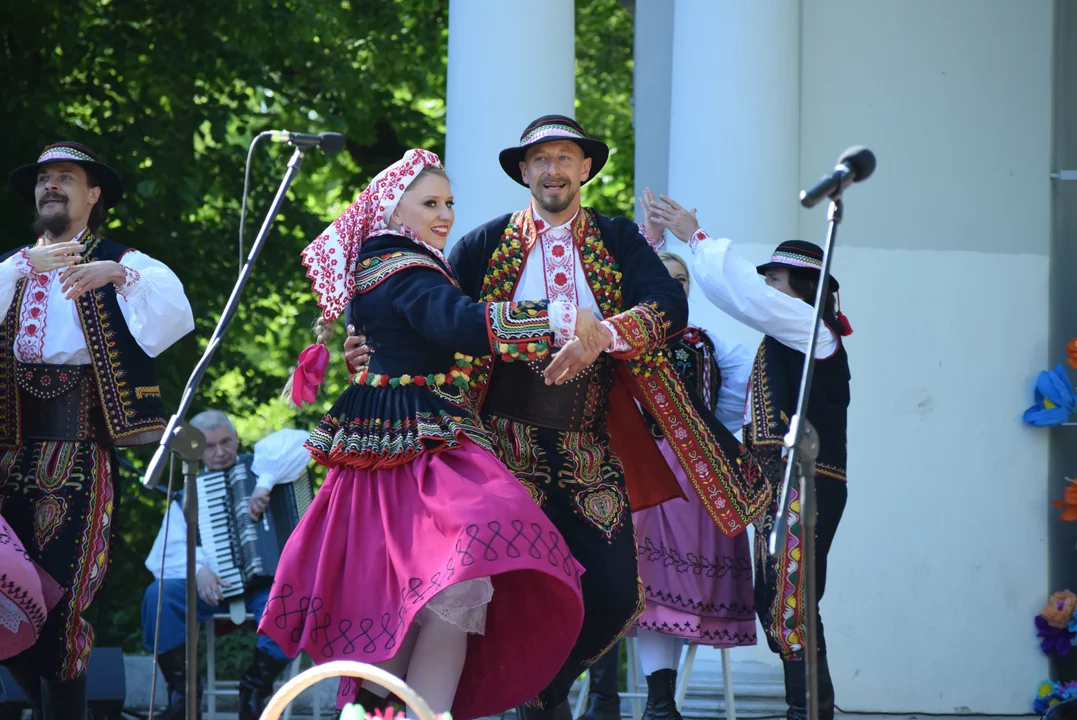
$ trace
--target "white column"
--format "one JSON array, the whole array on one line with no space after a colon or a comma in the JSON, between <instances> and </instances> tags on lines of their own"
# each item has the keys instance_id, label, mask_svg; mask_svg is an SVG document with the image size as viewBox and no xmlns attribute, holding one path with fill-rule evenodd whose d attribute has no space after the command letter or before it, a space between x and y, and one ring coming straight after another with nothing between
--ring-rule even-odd
<instances>
[{"instance_id":1,"label":"white column","mask_svg":"<svg viewBox=\"0 0 1077 720\"><path fill-rule=\"evenodd\" d=\"M697 208L699 221L709 233L730 237L752 261L762 260L779 242L796 237L798 217L800 10L798 0L675 0L669 159L669 194L687 208ZM724 334L728 339L754 346L760 337L724 316L693 289L690 303L692 322ZM670 237L668 250L688 254L688 247Z\"/></svg>"},{"instance_id":2,"label":"white column","mask_svg":"<svg viewBox=\"0 0 1077 720\"><path fill-rule=\"evenodd\" d=\"M645 188L650 187L657 194L667 193L669 172L671 78L673 66L673 34L674 4L669 0L636 0L634 15L634 66L633 119L636 138L634 187L636 198L641 197ZM642 218L641 209L637 200L635 218Z\"/></svg>"},{"instance_id":3,"label":"white column","mask_svg":"<svg viewBox=\"0 0 1077 720\"><path fill-rule=\"evenodd\" d=\"M799 110L799 0L675 0L669 157L669 195L688 208L697 208L700 224L712 234L730 237L737 245L737 251L756 263L764 259L779 242L796 237L798 218ZM761 336L720 312L695 288L690 295L690 320L729 342L741 343L754 352ZM758 645L731 650L733 661L754 661L775 667L773 683L780 684L780 659L769 650L757 620ZM667 249L690 260L690 250L667 232ZM699 652L701 663L718 662L718 652Z\"/></svg>"},{"instance_id":4,"label":"white column","mask_svg":"<svg viewBox=\"0 0 1077 720\"><path fill-rule=\"evenodd\" d=\"M518 144L521 132L533 120L546 114L562 114L574 118L574 0L449 0L449 25L445 167L453 182L457 219L449 243L485 221L528 205L529 191L511 180L501 169L497 159L501 149Z\"/></svg>"}]
</instances>

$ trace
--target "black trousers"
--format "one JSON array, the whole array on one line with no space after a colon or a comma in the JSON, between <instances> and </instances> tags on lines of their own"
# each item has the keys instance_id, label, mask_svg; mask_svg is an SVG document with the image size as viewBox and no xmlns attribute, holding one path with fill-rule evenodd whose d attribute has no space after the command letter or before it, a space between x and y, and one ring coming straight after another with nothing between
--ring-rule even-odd
<instances>
[{"instance_id":1,"label":"black trousers","mask_svg":"<svg viewBox=\"0 0 1077 720\"><path fill-rule=\"evenodd\" d=\"M537 707L551 708L566 700L575 680L622 637L643 610L644 594L639 579L635 538L622 465L610 452L608 435L603 429L595 432L568 432L541 428L497 417L487 417L500 458L528 490L565 539L575 558L586 570L581 579L585 614L580 636L560 672L532 704Z\"/></svg>"},{"instance_id":2,"label":"black trousers","mask_svg":"<svg viewBox=\"0 0 1077 720\"><path fill-rule=\"evenodd\" d=\"M784 660L802 660L806 632L805 601L805 576L801 563L803 531L799 510L801 497L797 496L794 516L786 548L773 558L768 553L767 542L774 525L780 498L781 466L779 461L776 467L773 462L763 462L763 469L775 485L774 499L762 517L756 522L754 555L755 573L754 583L756 612L765 631L769 647ZM817 514L815 540L816 603L823 598L826 584L828 554L846 504L847 486L845 481L819 476L815 480ZM825 655L826 649L822 620L817 607L816 619L819 654Z\"/></svg>"}]
</instances>

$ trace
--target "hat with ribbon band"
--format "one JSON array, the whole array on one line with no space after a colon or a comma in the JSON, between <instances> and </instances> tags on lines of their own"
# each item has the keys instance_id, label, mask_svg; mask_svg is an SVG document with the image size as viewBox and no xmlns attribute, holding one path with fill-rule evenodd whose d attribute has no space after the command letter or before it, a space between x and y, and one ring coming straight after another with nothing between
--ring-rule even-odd
<instances>
[{"instance_id":1,"label":"hat with ribbon band","mask_svg":"<svg viewBox=\"0 0 1077 720\"><path fill-rule=\"evenodd\" d=\"M323 322L334 322L343 311L356 291L355 271L360 248L364 241L378 235L396 233L406 235L439 255L438 251L422 242L407 228L392 230L389 225L390 218L408 187L426 167L442 167L437 154L421 149L410 149L401 159L378 174L347 209L320 235L302 251L301 257L319 304ZM293 372L292 398L296 405L312 401L328 367L328 350L322 344L313 344L301 353L298 368Z\"/></svg>"},{"instance_id":2,"label":"hat with ribbon band","mask_svg":"<svg viewBox=\"0 0 1077 720\"><path fill-rule=\"evenodd\" d=\"M757 272L761 275L765 275L768 269L781 268L800 268L814 270L818 273L822 268L823 251L817 244L800 240L789 240L778 245L768 262L757 266ZM831 273L828 290L838 294L838 302L836 311L842 335L852 335L852 329L847 317L840 311L840 302L839 283Z\"/></svg>"},{"instance_id":3,"label":"hat with ribbon band","mask_svg":"<svg viewBox=\"0 0 1077 720\"><path fill-rule=\"evenodd\" d=\"M10 175L11 182L17 192L32 203L35 203L35 190L39 171L42 166L61 163L73 163L82 167L91 174L102 189L102 201L107 209L113 207L123 198L123 186L119 174L111 167L103 163L91 149L78 143L65 141L47 146L42 152L36 162L18 167Z\"/></svg>"},{"instance_id":4,"label":"hat with ribbon band","mask_svg":"<svg viewBox=\"0 0 1077 720\"><path fill-rule=\"evenodd\" d=\"M561 115L546 115L532 122L521 134L519 146L503 149L499 155L499 161L504 171L518 184L527 186L522 177L519 164L525 160L527 149L533 146L556 141L570 141L576 143L583 150L585 157L591 159L592 163L588 179L583 181L583 185L596 176L607 162L609 154L609 147L600 140L588 137L580 125L571 118Z\"/></svg>"}]
</instances>

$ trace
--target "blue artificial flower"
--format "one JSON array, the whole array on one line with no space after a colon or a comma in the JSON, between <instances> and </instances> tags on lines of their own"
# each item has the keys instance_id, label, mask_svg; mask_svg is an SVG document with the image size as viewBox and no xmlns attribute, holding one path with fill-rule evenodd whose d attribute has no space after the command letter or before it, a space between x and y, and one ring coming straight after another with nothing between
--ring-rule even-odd
<instances>
[{"instance_id":1,"label":"blue artificial flower","mask_svg":"<svg viewBox=\"0 0 1077 720\"><path fill-rule=\"evenodd\" d=\"M1037 380L1034 394L1035 404L1025 411L1023 419L1026 423L1039 427L1059 425L1067 421L1077 409L1077 395L1063 365L1059 363L1053 370L1040 372Z\"/></svg>"}]
</instances>

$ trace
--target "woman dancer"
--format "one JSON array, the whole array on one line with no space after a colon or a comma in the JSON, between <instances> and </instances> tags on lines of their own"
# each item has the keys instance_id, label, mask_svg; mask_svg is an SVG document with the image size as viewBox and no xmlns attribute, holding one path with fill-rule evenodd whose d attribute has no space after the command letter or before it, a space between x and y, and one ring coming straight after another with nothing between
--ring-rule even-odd
<instances>
[{"instance_id":1,"label":"woman dancer","mask_svg":"<svg viewBox=\"0 0 1077 720\"><path fill-rule=\"evenodd\" d=\"M794 496L789 510L791 531L782 553L773 558L765 546L774 524L784 472L783 437L788 431L788 419L795 414L802 370L814 315L813 306L822 266L822 250L812 243L796 240L783 242L776 248L769 262L755 267L731 252L729 239L713 239L700 229L694 214L664 195L658 203L648 189L649 215L693 249L693 272L708 299L732 317L764 334L751 374L744 432L745 440L774 490L774 501L757 523L755 535L755 605L770 647L783 661L789 720L802 720L807 717L803 647L805 630L803 573L799 569L802 542L798 497ZM843 339L853 331L838 305L838 281L830 276L815 351L815 363L807 419L819 434L820 446L816 464L817 517L815 546L817 601L822 599L825 588L828 553L846 504L847 410L850 399L850 371ZM819 674L818 696L819 719L832 720L834 713L834 691L828 667L822 621L817 615Z\"/></svg>"},{"instance_id":2,"label":"woman dancer","mask_svg":"<svg viewBox=\"0 0 1077 720\"><path fill-rule=\"evenodd\" d=\"M511 473L492 455L488 433L465 403L473 357L497 352L506 360L532 361L547 354L563 310L554 303L475 303L460 292L442 252L454 219L451 189L436 154L415 149L378 175L345 213L302 253L323 313L316 327L318 343L303 351L290 393L294 402L312 401L327 366L331 324L347 306L348 322L362 328L376 351L312 434L307 444L314 460L330 468L325 483L284 549L260 628L291 655L303 649L317 662L344 659L373 663L404 679L438 712L450 711L461 720L496 714L532 699L551 681L572 648L582 624L581 567L568 552L564 540ZM587 333L593 315L579 312L575 333ZM344 680L337 703L355 698L356 688Z\"/></svg>"},{"instance_id":3,"label":"woman dancer","mask_svg":"<svg viewBox=\"0 0 1077 720\"><path fill-rule=\"evenodd\" d=\"M31 559L6 521L0 515L0 661L13 657L35 644L49 610L57 604L63 591L57 582Z\"/></svg>"}]
</instances>

